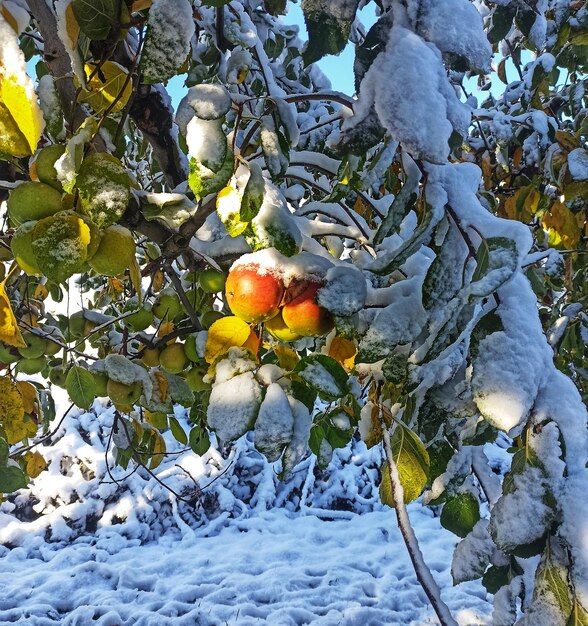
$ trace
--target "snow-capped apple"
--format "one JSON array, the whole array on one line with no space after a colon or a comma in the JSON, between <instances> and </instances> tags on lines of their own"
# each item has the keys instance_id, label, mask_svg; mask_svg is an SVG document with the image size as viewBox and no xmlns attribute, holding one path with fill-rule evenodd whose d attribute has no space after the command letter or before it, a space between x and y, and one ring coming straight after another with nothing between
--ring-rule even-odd
<instances>
[{"instance_id":1,"label":"snow-capped apple","mask_svg":"<svg viewBox=\"0 0 588 626\"><path fill-rule=\"evenodd\" d=\"M247 322L257 323L266 321L277 315L284 291L282 281L271 273L266 272L255 266L237 266L230 270L226 283L226 297L229 306L234 315Z\"/></svg>"},{"instance_id":2,"label":"snow-capped apple","mask_svg":"<svg viewBox=\"0 0 588 626\"><path fill-rule=\"evenodd\" d=\"M317 282L308 281L304 284L299 282L292 285L292 289L295 293L294 297L289 298L287 292L286 297L287 302L282 309L282 317L288 328L295 334L303 336L321 336L329 332L334 326L333 318L330 312L317 304L316 299L317 292L322 285Z\"/></svg>"}]
</instances>

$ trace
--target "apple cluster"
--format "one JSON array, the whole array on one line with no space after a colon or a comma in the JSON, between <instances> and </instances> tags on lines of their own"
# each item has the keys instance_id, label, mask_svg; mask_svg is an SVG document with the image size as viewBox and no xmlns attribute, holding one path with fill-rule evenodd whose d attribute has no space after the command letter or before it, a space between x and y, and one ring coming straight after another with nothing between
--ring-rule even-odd
<instances>
[{"instance_id":1,"label":"apple cluster","mask_svg":"<svg viewBox=\"0 0 588 626\"><path fill-rule=\"evenodd\" d=\"M324 283L303 278L291 280L286 287L281 277L257 265L236 265L231 269L227 278L225 291L227 302L234 315L249 323L265 323L265 327L271 335L282 341L294 341L302 337L326 335L333 327L334 321L331 313L317 303L317 293Z\"/></svg>"}]
</instances>

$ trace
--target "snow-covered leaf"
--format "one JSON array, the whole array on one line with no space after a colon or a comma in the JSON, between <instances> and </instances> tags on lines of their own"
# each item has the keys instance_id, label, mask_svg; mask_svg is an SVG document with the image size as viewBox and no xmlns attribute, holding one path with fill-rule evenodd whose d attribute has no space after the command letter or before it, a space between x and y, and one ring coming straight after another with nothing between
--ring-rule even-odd
<instances>
[{"instance_id":1,"label":"snow-covered leaf","mask_svg":"<svg viewBox=\"0 0 588 626\"><path fill-rule=\"evenodd\" d=\"M274 462L280 457L286 446L292 439L294 424L294 416L287 395L278 383L271 383L267 389L265 396L261 404L254 429L254 442L256 449L263 453L270 462Z\"/></svg>"},{"instance_id":2,"label":"snow-covered leaf","mask_svg":"<svg viewBox=\"0 0 588 626\"><path fill-rule=\"evenodd\" d=\"M482 241L478 249L476 256L477 265L473 275L470 290L471 294L480 297L488 295L493 292L513 276L518 264L518 254L515 242L503 237L493 237Z\"/></svg>"},{"instance_id":3,"label":"snow-covered leaf","mask_svg":"<svg viewBox=\"0 0 588 626\"><path fill-rule=\"evenodd\" d=\"M187 0L175 0L171 2L164 0L153 0L149 13L147 25L147 34L141 60L142 80L146 83L153 83L164 82L176 75L186 60L190 51L190 43L195 31L195 26L191 3Z\"/></svg>"},{"instance_id":4,"label":"snow-covered leaf","mask_svg":"<svg viewBox=\"0 0 588 626\"><path fill-rule=\"evenodd\" d=\"M104 153L95 153L85 158L78 172L75 185L78 190L83 209L97 226L105 228L117 222L126 210L130 199L130 178L121 162L114 156Z\"/></svg>"},{"instance_id":5,"label":"snow-covered leaf","mask_svg":"<svg viewBox=\"0 0 588 626\"><path fill-rule=\"evenodd\" d=\"M338 54L345 47L359 2L359 0L303 0L302 4L309 41L303 52L303 58L306 65L313 63L327 54Z\"/></svg>"},{"instance_id":6,"label":"snow-covered leaf","mask_svg":"<svg viewBox=\"0 0 588 626\"><path fill-rule=\"evenodd\" d=\"M257 163L253 162L250 165L250 175L244 190L240 210L240 219L244 222L249 222L256 217L262 205L264 196L265 184L261 168Z\"/></svg>"},{"instance_id":7,"label":"snow-covered leaf","mask_svg":"<svg viewBox=\"0 0 588 626\"><path fill-rule=\"evenodd\" d=\"M348 375L340 364L334 359L325 355L317 354L312 354L301 359L294 370L306 384L328 399L334 399L342 397L348 392Z\"/></svg>"},{"instance_id":8,"label":"snow-covered leaf","mask_svg":"<svg viewBox=\"0 0 588 626\"><path fill-rule=\"evenodd\" d=\"M215 172L207 168L194 157L190 158L188 183L195 196L196 200L200 200L209 194L218 192L227 184L233 173L233 154L231 150L227 148L224 162L219 170Z\"/></svg>"}]
</instances>

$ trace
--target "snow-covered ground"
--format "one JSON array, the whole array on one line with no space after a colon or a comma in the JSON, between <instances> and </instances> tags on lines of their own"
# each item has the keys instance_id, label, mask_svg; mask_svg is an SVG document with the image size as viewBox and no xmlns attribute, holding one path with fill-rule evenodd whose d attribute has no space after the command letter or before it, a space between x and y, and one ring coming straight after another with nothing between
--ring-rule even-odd
<instances>
[{"instance_id":1,"label":"snow-covered ground","mask_svg":"<svg viewBox=\"0 0 588 626\"><path fill-rule=\"evenodd\" d=\"M175 442L169 432L165 434L168 450L179 452L157 468L158 476L178 492L187 496L194 487L190 474L205 489L193 506L177 500L144 471L134 472L117 486L106 473L106 458L117 481L131 472L113 467L112 453L104 454L114 411L97 400L91 412L72 411L64 420L53 447L39 447L50 466L29 488L0 507L0 625L44 626L48 624L117 626L300 625L416 626L438 623L414 574L392 510L379 504L377 489L378 448L367 450L363 442L336 452L330 470L322 472L307 458L287 483L280 483L271 467L244 437L226 460L213 448L201 459ZM441 527L433 512L416 502L408 507L423 553L441 587L443 597L462 626L490 624L491 597L478 582L452 586L450 564L457 538ZM54 390L61 412L67 404L64 392ZM188 428L180 411L177 418Z\"/></svg>"},{"instance_id":2,"label":"snow-covered ground","mask_svg":"<svg viewBox=\"0 0 588 626\"><path fill-rule=\"evenodd\" d=\"M0 600L0 623L39 626L52 624L118 626L136 626L254 624L289 625L421 625L437 623L416 580L391 511L379 511L353 516L346 520L323 521L312 515L291 516L278 508L226 526L215 537L185 529L182 539L165 535L143 546L115 532L83 537L64 547L41 543L35 557L22 548L1 551L0 570L2 593ZM414 506L411 513L426 559L443 589L443 595L461 626L489 623L490 606L484 589L478 583L468 583L452 589L449 566L455 540L427 510Z\"/></svg>"}]
</instances>

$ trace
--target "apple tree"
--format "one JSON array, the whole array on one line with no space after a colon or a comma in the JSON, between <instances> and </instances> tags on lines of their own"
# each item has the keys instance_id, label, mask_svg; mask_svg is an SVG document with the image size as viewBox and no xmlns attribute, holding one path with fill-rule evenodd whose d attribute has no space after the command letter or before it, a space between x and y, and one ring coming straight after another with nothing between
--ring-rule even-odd
<instances>
[{"instance_id":1,"label":"apple tree","mask_svg":"<svg viewBox=\"0 0 588 626\"><path fill-rule=\"evenodd\" d=\"M73 405L89 411L96 398L108 398L116 410L111 440L117 464L155 470L166 453L165 430L201 456L213 445L223 448L252 431L254 446L277 467L283 481L308 453L326 467L335 449L358 439L382 449L380 497L393 508L418 577L442 624L455 624L423 559L405 505L421 496L424 506L441 506L441 524L461 537L451 565L455 583L479 578L496 599L495 624L588 624L585 485L588 444L586 428L586 255L588 179L585 74L588 57L588 12L583 2L563 0L374 0L376 23L364 28L358 0L302 0L309 40L304 45L286 19L286 0L1 0L0 5L0 193L3 220L0 235L0 491L9 496L45 470L38 443L50 441L58 418L51 397L52 386L65 388ZM315 63L327 54L338 54L350 41L355 47L355 98L332 90ZM503 480L495 473L483 447L499 438L508 443L513 463ZM167 82L184 78L183 99L172 105ZM192 429L186 433L173 413L184 406Z\"/></svg>"}]
</instances>

